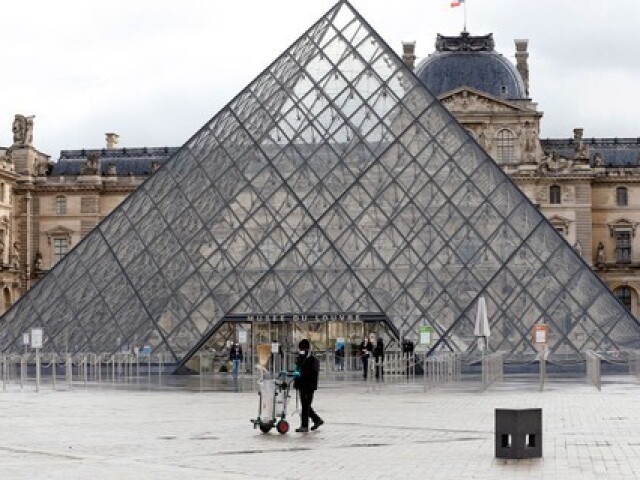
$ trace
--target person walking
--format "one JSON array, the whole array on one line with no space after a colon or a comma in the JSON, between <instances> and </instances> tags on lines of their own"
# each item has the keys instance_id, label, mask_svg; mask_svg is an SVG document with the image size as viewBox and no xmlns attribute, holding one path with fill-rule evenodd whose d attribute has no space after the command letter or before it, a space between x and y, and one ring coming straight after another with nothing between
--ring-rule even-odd
<instances>
[{"instance_id":1,"label":"person walking","mask_svg":"<svg viewBox=\"0 0 640 480\"><path fill-rule=\"evenodd\" d=\"M236 341L230 348L229 359L232 363L233 380L237 380L243 358L242 346Z\"/></svg>"},{"instance_id":2,"label":"person walking","mask_svg":"<svg viewBox=\"0 0 640 480\"><path fill-rule=\"evenodd\" d=\"M317 389L319 370L319 361L310 350L310 342L306 338L300 341L298 346L300 351L297 360L296 371L298 374L294 381L294 386L299 392L302 410L301 411L301 425L295 432L302 433L309 432L309 417L313 422L312 430L318 429L324 422L317 414L312 407L314 397L314 393Z\"/></svg>"},{"instance_id":3,"label":"person walking","mask_svg":"<svg viewBox=\"0 0 640 480\"><path fill-rule=\"evenodd\" d=\"M341 340L336 342L335 355L335 362L336 370L344 371L345 342Z\"/></svg>"},{"instance_id":4,"label":"person walking","mask_svg":"<svg viewBox=\"0 0 640 480\"><path fill-rule=\"evenodd\" d=\"M359 354L361 358L363 370L363 377L366 381L368 374L369 360L373 349L373 345L369 339L369 338L365 336L359 348Z\"/></svg>"},{"instance_id":5,"label":"person walking","mask_svg":"<svg viewBox=\"0 0 640 480\"><path fill-rule=\"evenodd\" d=\"M376 346L373 350L373 355L375 362L375 378L379 381L383 377L384 373L383 367L384 357L384 343L382 338L378 338Z\"/></svg>"}]
</instances>

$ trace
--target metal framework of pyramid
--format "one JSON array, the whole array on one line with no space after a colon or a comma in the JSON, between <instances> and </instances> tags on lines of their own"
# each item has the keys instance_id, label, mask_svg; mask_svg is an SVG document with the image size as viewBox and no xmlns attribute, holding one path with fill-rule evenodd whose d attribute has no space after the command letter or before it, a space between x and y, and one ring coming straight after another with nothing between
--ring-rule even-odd
<instances>
[{"instance_id":1,"label":"metal framework of pyramid","mask_svg":"<svg viewBox=\"0 0 640 480\"><path fill-rule=\"evenodd\" d=\"M530 336L533 324L541 321L550 325L552 357L573 359L586 349L638 348L640 325L515 185L423 85L348 2L339 2L194 136L169 161L136 190L12 308L0 321L2 350L19 351L22 333L35 326L45 328L45 350L64 352L114 352L128 344L145 344L174 356L177 364L186 361L231 316L251 312L372 312L385 316L397 332L414 333L421 324L435 330L435 349L466 353L476 348L473 330L477 298L486 297L491 323L490 349L506 352L512 358L536 352Z\"/></svg>"}]
</instances>

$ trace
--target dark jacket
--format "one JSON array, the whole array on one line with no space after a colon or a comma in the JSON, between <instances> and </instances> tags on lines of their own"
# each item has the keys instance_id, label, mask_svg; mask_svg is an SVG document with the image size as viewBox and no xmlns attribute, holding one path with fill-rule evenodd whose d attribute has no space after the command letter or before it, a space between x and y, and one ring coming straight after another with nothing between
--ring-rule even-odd
<instances>
[{"instance_id":1,"label":"dark jacket","mask_svg":"<svg viewBox=\"0 0 640 480\"><path fill-rule=\"evenodd\" d=\"M294 384L295 388L302 392L312 392L317 390L319 370L319 361L310 351L307 355L299 355L297 362L297 369L300 373L300 376L295 380Z\"/></svg>"},{"instance_id":2,"label":"dark jacket","mask_svg":"<svg viewBox=\"0 0 640 480\"><path fill-rule=\"evenodd\" d=\"M232 345L230 349L229 358L229 360L238 360L242 361L243 359L242 345Z\"/></svg>"},{"instance_id":3,"label":"dark jacket","mask_svg":"<svg viewBox=\"0 0 640 480\"><path fill-rule=\"evenodd\" d=\"M373 345L370 340L367 340L367 342L361 342L359 349L359 355L361 356L366 355L370 355L371 354L373 349Z\"/></svg>"},{"instance_id":4,"label":"dark jacket","mask_svg":"<svg viewBox=\"0 0 640 480\"><path fill-rule=\"evenodd\" d=\"M414 343L410 340L404 340L402 343L402 350L404 354L412 354L414 351Z\"/></svg>"},{"instance_id":5,"label":"dark jacket","mask_svg":"<svg viewBox=\"0 0 640 480\"><path fill-rule=\"evenodd\" d=\"M383 360L384 358L384 345L382 339L378 339L376 346L373 350L373 355L376 360L380 359Z\"/></svg>"}]
</instances>

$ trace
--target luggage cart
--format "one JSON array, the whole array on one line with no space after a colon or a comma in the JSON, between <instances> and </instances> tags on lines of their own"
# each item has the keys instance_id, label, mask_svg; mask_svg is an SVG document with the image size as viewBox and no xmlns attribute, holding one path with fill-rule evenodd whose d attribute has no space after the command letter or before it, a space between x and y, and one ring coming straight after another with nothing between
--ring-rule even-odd
<instances>
[{"instance_id":1,"label":"luggage cart","mask_svg":"<svg viewBox=\"0 0 640 480\"><path fill-rule=\"evenodd\" d=\"M255 428L259 428L264 433L268 433L271 429L275 427L279 434L286 434L290 428L289 422L287 420L287 403L290 396L291 387L295 376L293 372L286 372L282 371L275 379L262 378L258 381L259 387L259 395L260 399L259 404L258 417L251 420ZM296 394L296 405L297 403L297 392Z\"/></svg>"}]
</instances>

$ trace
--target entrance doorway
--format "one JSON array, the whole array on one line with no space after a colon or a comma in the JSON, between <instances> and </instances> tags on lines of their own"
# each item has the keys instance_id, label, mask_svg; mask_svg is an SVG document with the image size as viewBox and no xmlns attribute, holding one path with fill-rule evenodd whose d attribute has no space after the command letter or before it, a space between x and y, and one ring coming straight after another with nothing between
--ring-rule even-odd
<instances>
[{"instance_id":1,"label":"entrance doorway","mask_svg":"<svg viewBox=\"0 0 640 480\"><path fill-rule=\"evenodd\" d=\"M362 369L359 355L359 347L364 337L376 336L384 338L386 347L396 343L397 336L390 326L384 314L374 313L363 314L315 314L295 315L289 314L257 315L234 315L225 317L220 327L209 337L196 354L185 361L193 371L210 372L228 371L228 353L232 342L237 342L241 344L245 359L242 371L249 373L254 371L254 366L259 363L259 351L268 356L268 371L293 370L298 354L298 343L305 338L309 339L313 351L320 361L321 371L326 372L353 371ZM195 365L194 360L203 355L211 359L211 365ZM338 347L342 347L342 354L336 355Z\"/></svg>"},{"instance_id":2,"label":"entrance doorway","mask_svg":"<svg viewBox=\"0 0 640 480\"><path fill-rule=\"evenodd\" d=\"M365 336L382 336L387 340L394 337L387 327L386 322L378 320L365 320L361 319L343 320L324 319L299 321L293 318L286 318L282 320L276 315L274 320L254 322L246 326L251 330L252 349L256 350L258 345L277 342L281 350L277 356L272 356L276 369L281 368L290 370L294 368L298 353L298 343L305 338L310 341L312 350L319 359L322 371L353 371L361 368L358 353L360 344ZM337 351L341 348L342 352Z\"/></svg>"}]
</instances>

